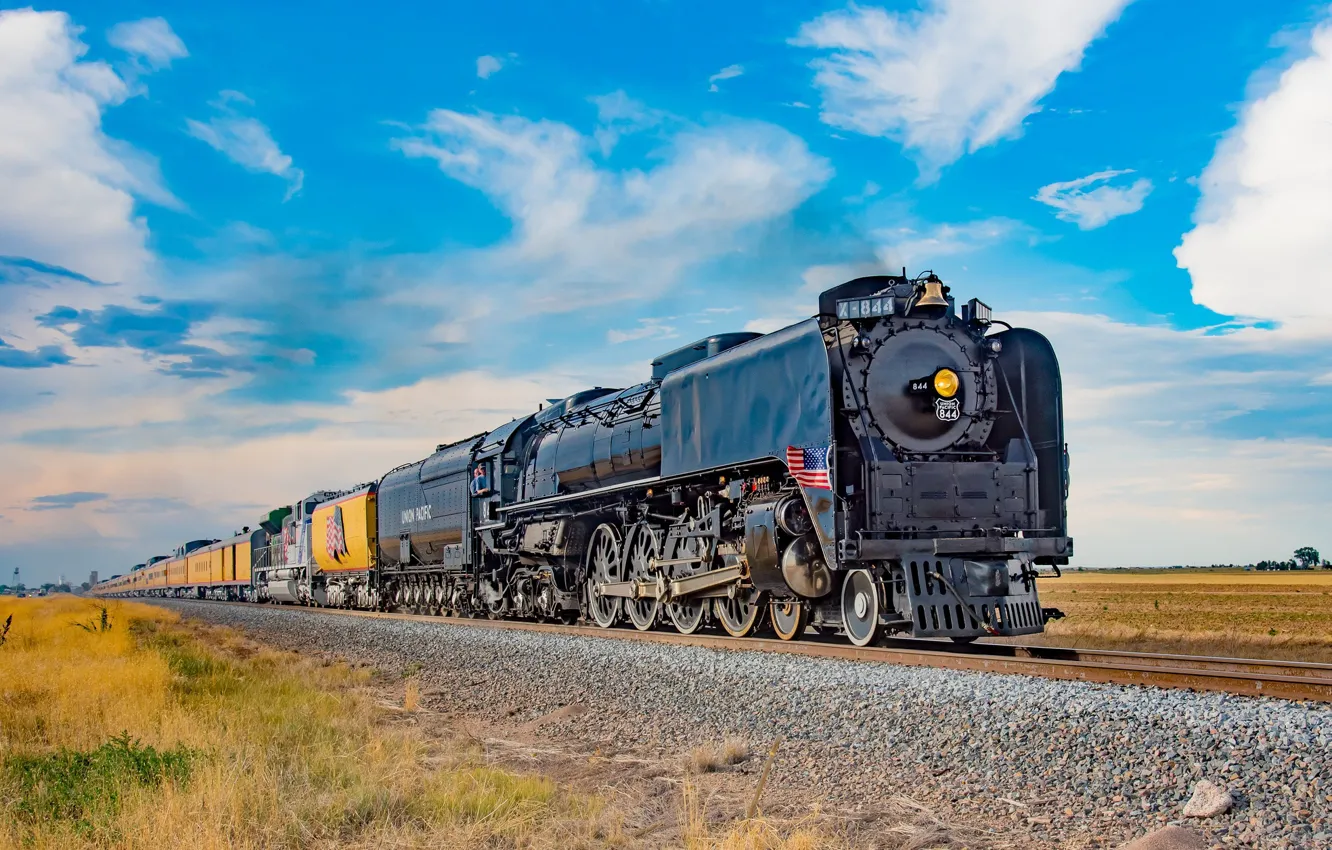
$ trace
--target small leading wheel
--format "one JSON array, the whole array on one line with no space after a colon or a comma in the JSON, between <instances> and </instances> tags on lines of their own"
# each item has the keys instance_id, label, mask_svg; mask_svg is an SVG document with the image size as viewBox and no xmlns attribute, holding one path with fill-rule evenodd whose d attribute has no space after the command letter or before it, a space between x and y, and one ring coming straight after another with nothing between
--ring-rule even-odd
<instances>
[{"instance_id":1,"label":"small leading wheel","mask_svg":"<svg viewBox=\"0 0 1332 850\"><path fill-rule=\"evenodd\" d=\"M621 613L621 598L601 595L596 591L599 584L620 581L620 534L613 525L603 523L595 529L588 544L586 593L589 613L596 624L603 628L609 628L617 622Z\"/></svg>"},{"instance_id":2,"label":"small leading wheel","mask_svg":"<svg viewBox=\"0 0 1332 850\"><path fill-rule=\"evenodd\" d=\"M873 642L879 631L880 592L878 584L867 569L849 571L844 581L841 596L841 606L844 631L851 642L857 646L865 646Z\"/></svg>"},{"instance_id":3,"label":"small leading wheel","mask_svg":"<svg viewBox=\"0 0 1332 850\"><path fill-rule=\"evenodd\" d=\"M784 641L790 641L799 640L803 635L809 623L810 614L808 606L798 600L772 600L769 605L771 622L774 630L779 638Z\"/></svg>"},{"instance_id":4,"label":"small leading wheel","mask_svg":"<svg viewBox=\"0 0 1332 850\"><path fill-rule=\"evenodd\" d=\"M756 629L762 610L762 592L752 587L735 587L733 596L722 597L714 599L714 612L722 628L732 637L745 637Z\"/></svg>"},{"instance_id":5,"label":"small leading wheel","mask_svg":"<svg viewBox=\"0 0 1332 850\"><path fill-rule=\"evenodd\" d=\"M631 531L628 546L627 578L632 581L654 583L657 578L655 571L655 562L660 556L661 547L657 532L646 523L640 522ZM654 625L660 608L660 601L657 597L626 599L625 608L630 620L639 631L646 631Z\"/></svg>"}]
</instances>

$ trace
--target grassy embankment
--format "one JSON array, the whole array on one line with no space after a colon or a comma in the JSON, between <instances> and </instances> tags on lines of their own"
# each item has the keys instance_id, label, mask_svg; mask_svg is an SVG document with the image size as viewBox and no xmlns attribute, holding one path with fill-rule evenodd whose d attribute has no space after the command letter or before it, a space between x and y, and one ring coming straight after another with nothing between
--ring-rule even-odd
<instances>
[{"instance_id":1,"label":"grassy embankment","mask_svg":"<svg viewBox=\"0 0 1332 850\"><path fill-rule=\"evenodd\" d=\"M133 848L312 847L592 847L633 845L606 804L541 777L487 767L478 748L426 736L400 708L383 705L369 686L369 672L255 647L233 633L183 625L173 613L134 603L110 603L104 621L97 604L67 596L26 601L0 596L0 627L14 615L0 652L0 848L108 846ZM691 823L680 837L690 847L812 847L818 838L757 821L716 832L707 823Z\"/></svg>"},{"instance_id":2,"label":"grassy embankment","mask_svg":"<svg viewBox=\"0 0 1332 850\"><path fill-rule=\"evenodd\" d=\"M1042 604L1062 609L1068 617L1050 624L1044 640L1051 644L1092 648L1105 648L1332 662L1332 571L1266 572L1199 570L1138 570L1066 572L1063 578L1040 581Z\"/></svg>"}]
</instances>

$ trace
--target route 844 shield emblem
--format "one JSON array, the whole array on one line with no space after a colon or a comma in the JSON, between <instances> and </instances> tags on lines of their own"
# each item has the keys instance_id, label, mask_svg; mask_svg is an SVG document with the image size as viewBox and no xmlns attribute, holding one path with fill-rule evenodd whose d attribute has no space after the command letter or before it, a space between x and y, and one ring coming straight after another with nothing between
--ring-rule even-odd
<instances>
[{"instance_id":1,"label":"route 844 shield emblem","mask_svg":"<svg viewBox=\"0 0 1332 850\"><path fill-rule=\"evenodd\" d=\"M944 399L940 398L935 400L935 410L936 416L939 420L948 422L957 421L960 417L960 399Z\"/></svg>"}]
</instances>

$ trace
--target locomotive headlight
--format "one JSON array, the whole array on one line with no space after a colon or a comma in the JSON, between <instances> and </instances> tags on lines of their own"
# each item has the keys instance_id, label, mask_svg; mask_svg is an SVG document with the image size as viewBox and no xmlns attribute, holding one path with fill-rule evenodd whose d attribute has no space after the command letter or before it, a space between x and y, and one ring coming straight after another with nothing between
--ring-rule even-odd
<instances>
[{"instance_id":1,"label":"locomotive headlight","mask_svg":"<svg viewBox=\"0 0 1332 850\"><path fill-rule=\"evenodd\" d=\"M949 399L955 396L960 386L960 381L958 376L952 369L944 368L937 371L933 378L933 387L939 397Z\"/></svg>"}]
</instances>

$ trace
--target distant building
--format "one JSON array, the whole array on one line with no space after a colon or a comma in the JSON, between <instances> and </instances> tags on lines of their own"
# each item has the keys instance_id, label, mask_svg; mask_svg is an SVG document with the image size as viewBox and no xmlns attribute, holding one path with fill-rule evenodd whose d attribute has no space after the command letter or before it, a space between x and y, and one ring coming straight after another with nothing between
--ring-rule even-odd
<instances>
[{"instance_id":1,"label":"distant building","mask_svg":"<svg viewBox=\"0 0 1332 850\"><path fill-rule=\"evenodd\" d=\"M95 586L98 582L98 571L94 570L90 572L89 586Z\"/></svg>"}]
</instances>

